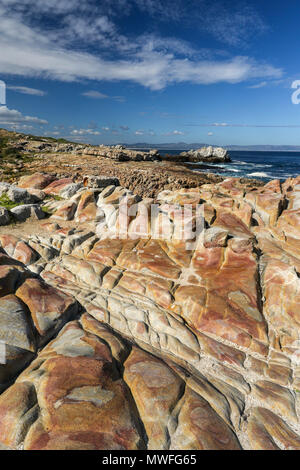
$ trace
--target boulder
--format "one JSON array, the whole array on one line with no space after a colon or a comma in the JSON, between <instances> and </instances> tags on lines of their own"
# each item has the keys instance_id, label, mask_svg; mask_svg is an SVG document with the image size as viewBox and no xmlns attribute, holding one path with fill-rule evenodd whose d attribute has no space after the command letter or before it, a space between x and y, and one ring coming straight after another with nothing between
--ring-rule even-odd
<instances>
[{"instance_id":1,"label":"boulder","mask_svg":"<svg viewBox=\"0 0 300 470\"><path fill-rule=\"evenodd\" d=\"M46 195L42 190L29 188L27 190L29 194L37 198L37 202L43 201L45 199Z\"/></svg>"},{"instance_id":2,"label":"boulder","mask_svg":"<svg viewBox=\"0 0 300 470\"><path fill-rule=\"evenodd\" d=\"M38 190L42 190L56 179L54 176L47 174L38 173L34 173L34 174L21 177L18 183L19 188L23 188L27 189L30 188Z\"/></svg>"},{"instance_id":3,"label":"boulder","mask_svg":"<svg viewBox=\"0 0 300 470\"><path fill-rule=\"evenodd\" d=\"M77 193L83 188L83 184L81 183L72 183L64 187L60 192L60 197L65 198L63 199L68 199L72 197Z\"/></svg>"},{"instance_id":4,"label":"boulder","mask_svg":"<svg viewBox=\"0 0 300 470\"><path fill-rule=\"evenodd\" d=\"M14 259L21 262L26 265L30 265L38 259L38 254L26 243L22 240L12 235L6 234L8 235L0 235L0 242L2 247L6 253Z\"/></svg>"},{"instance_id":5,"label":"boulder","mask_svg":"<svg viewBox=\"0 0 300 470\"><path fill-rule=\"evenodd\" d=\"M40 198L33 194L31 194L25 189L19 188L11 185L7 193L8 198L12 201L16 203L25 204L33 204L40 201Z\"/></svg>"},{"instance_id":6,"label":"boulder","mask_svg":"<svg viewBox=\"0 0 300 470\"><path fill-rule=\"evenodd\" d=\"M50 184L44 188L44 192L48 195L59 195L61 191L65 190L69 185L73 183L73 178L64 178L62 179L61 179L54 181Z\"/></svg>"},{"instance_id":7,"label":"boulder","mask_svg":"<svg viewBox=\"0 0 300 470\"><path fill-rule=\"evenodd\" d=\"M78 310L78 306L75 300L70 296L61 292L54 288L49 286L39 279L27 279L17 291L16 294L28 307L32 317L35 326L41 337L49 338L54 332L59 330L72 316L76 314Z\"/></svg>"},{"instance_id":8,"label":"boulder","mask_svg":"<svg viewBox=\"0 0 300 470\"><path fill-rule=\"evenodd\" d=\"M77 208L77 203L73 201L66 201L65 203L61 204L57 210L55 211L51 217L55 219L68 221L73 219Z\"/></svg>"},{"instance_id":9,"label":"boulder","mask_svg":"<svg viewBox=\"0 0 300 470\"><path fill-rule=\"evenodd\" d=\"M12 209L11 212L16 220L20 222L24 222L25 221L29 218L39 219L43 219L45 217L45 213L44 213L39 205L35 204L25 204L21 206L18 206Z\"/></svg>"},{"instance_id":10,"label":"boulder","mask_svg":"<svg viewBox=\"0 0 300 470\"><path fill-rule=\"evenodd\" d=\"M112 185L119 186L120 184L118 178L116 178L105 176L85 176L83 182L84 186L88 188L94 188L94 189L98 188L103 189L107 187Z\"/></svg>"},{"instance_id":11,"label":"boulder","mask_svg":"<svg viewBox=\"0 0 300 470\"><path fill-rule=\"evenodd\" d=\"M9 211L5 208L0 206L0 226L9 225L11 223L11 219L9 213Z\"/></svg>"}]
</instances>

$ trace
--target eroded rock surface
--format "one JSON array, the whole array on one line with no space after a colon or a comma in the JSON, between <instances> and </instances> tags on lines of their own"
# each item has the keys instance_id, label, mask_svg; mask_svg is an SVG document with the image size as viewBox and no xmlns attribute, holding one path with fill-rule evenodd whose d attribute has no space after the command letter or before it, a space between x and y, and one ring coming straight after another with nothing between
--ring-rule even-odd
<instances>
[{"instance_id":1,"label":"eroded rock surface","mask_svg":"<svg viewBox=\"0 0 300 470\"><path fill-rule=\"evenodd\" d=\"M0 444L13 449L232 449L300 449L299 399L300 381L300 211L300 177L285 182L273 181L260 188L246 186L238 179L231 178L217 184L207 184L197 188L161 192L156 199L142 199L120 185L118 180L90 178L75 183L71 177L53 181L45 175L22 180L20 187L31 184L49 196L44 203L52 215L47 222L41 222L32 234L16 237L2 226L0 236L0 363ZM188 204L189 236L183 239L182 210ZM157 202L154 215L148 211ZM194 232L201 220L201 231Z\"/></svg>"}]
</instances>

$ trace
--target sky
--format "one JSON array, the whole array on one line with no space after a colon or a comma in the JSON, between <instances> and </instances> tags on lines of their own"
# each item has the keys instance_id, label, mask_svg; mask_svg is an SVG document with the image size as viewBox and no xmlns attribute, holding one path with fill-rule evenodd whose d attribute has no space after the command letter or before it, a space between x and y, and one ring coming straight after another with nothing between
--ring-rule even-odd
<instances>
[{"instance_id":1,"label":"sky","mask_svg":"<svg viewBox=\"0 0 300 470\"><path fill-rule=\"evenodd\" d=\"M147 142L153 144L171 142L201 142L213 145L300 145L300 44L299 25L300 5L298 0L184 0L0 0L0 79L6 84L6 102L0 101L0 126L26 133L49 136L94 144Z\"/></svg>"}]
</instances>

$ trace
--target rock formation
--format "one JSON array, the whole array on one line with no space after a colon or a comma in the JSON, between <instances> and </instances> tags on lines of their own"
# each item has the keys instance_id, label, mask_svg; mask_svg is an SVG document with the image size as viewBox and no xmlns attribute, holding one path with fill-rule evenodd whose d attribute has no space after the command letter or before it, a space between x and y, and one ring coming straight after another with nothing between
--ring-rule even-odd
<instances>
[{"instance_id":1,"label":"rock formation","mask_svg":"<svg viewBox=\"0 0 300 470\"><path fill-rule=\"evenodd\" d=\"M191 150L186 152L182 152L179 156L185 157L186 161L191 162L206 162L215 163L230 162L231 160L228 152L225 148L217 147L207 146L209 147L205 147L195 150Z\"/></svg>"},{"instance_id":2,"label":"rock formation","mask_svg":"<svg viewBox=\"0 0 300 470\"><path fill-rule=\"evenodd\" d=\"M283 182L273 181L261 187L251 187L234 178L189 189L161 191L155 199L144 199L119 185L119 181L101 177L87 177L75 183L71 177L57 180L41 173L21 179L20 187L29 193L32 187L48 196L37 204L49 218L0 228L0 443L10 449L174 449L178 450L300 449L300 327L300 177ZM190 238L182 239L182 210L189 205ZM154 202L157 210L151 220L149 210ZM203 224L200 233L194 230L201 218Z\"/></svg>"},{"instance_id":3,"label":"rock formation","mask_svg":"<svg viewBox=\"0 0 300 470\"><path fill-rule=\"evenodd\" d=\"M92 155L97 157L101 157L108 158L112 160L121 161L158 161L162 160L162 158L157 150L153 149L146 152L142 151L131 150L121 145L110 146L101 145L97 147L93 147L89 146L84 148L77 151L78 154L87 155Z\"/></svg>"}]
</instances>

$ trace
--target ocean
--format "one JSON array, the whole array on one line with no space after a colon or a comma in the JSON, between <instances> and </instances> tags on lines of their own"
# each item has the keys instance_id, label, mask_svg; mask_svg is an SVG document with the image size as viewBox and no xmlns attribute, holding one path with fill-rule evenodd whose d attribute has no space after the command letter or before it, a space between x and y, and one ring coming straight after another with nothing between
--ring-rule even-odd
<instances>
[{"instance_id":1,"label":"ocean","mask_svg":"<svg viewBox=\"0 0 300 470\"><path fill-rule=\"evenodd\" d=\"M216 173L226 177L243 177L259 179L266 181L274 179L286 180L289 177L294 177L300 175L300 152L294 152L236 151L228 151L233 162L221 164L217 163L213 164L202 164L206 167L209 166L209 168L201 168L201 163L195 164L195 171L207 172L212 173ZM179 154L181 150L173 151L175 150L160 150L160 154Z\"/></svg>"}]
</instances>

